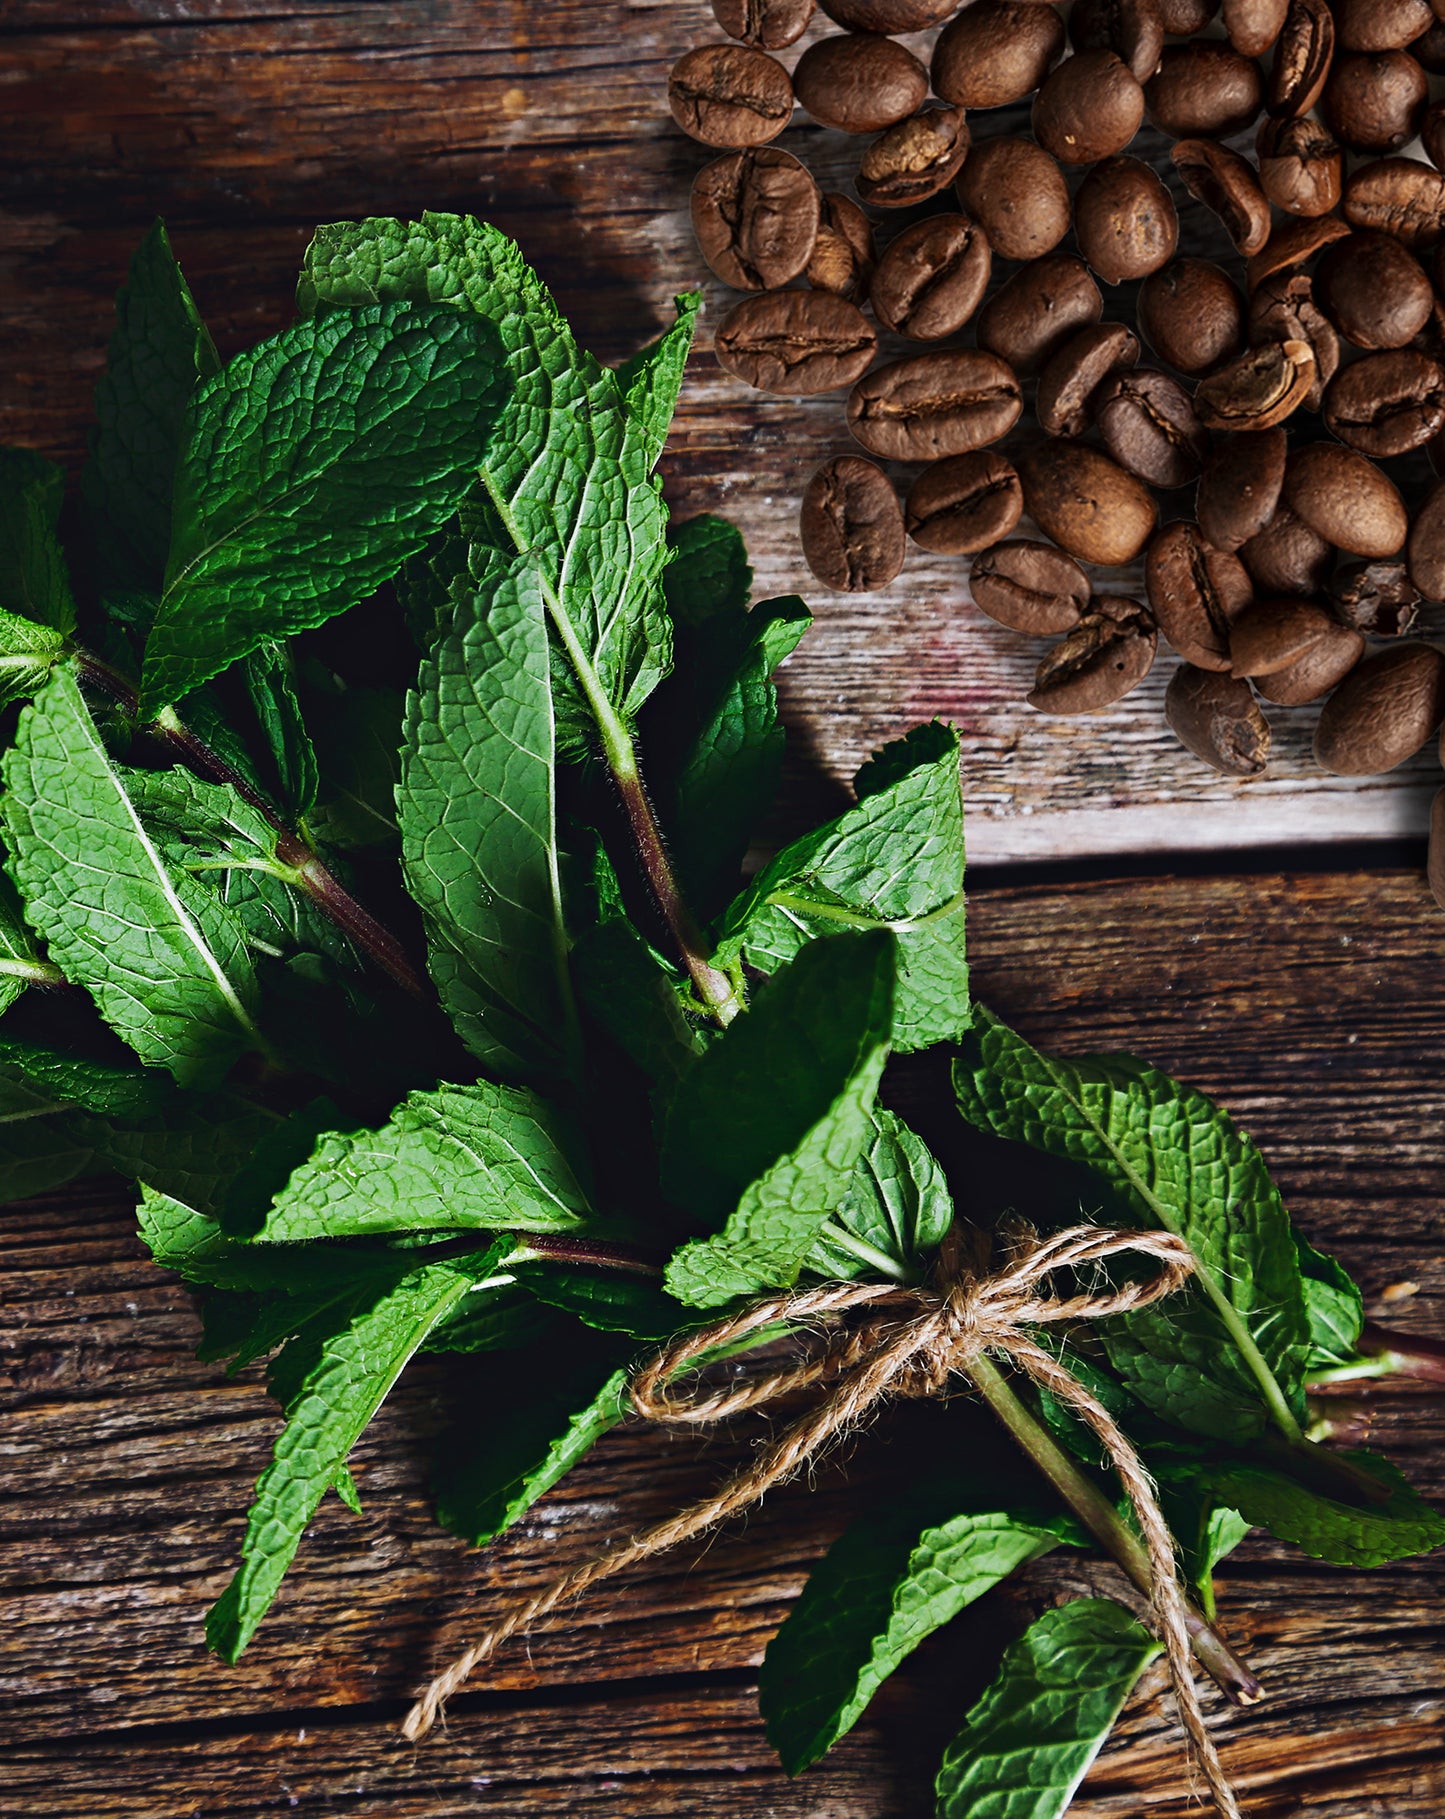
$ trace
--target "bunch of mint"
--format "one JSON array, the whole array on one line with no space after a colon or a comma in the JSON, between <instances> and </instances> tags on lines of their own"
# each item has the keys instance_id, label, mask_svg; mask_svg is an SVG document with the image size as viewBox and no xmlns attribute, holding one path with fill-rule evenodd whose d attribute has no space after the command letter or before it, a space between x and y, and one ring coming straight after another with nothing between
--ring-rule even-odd
<instances>
[{"instance_id":1,"label":"bunch of mint","mask_svg":"<svg viewBox=\"0 0 1445 1819\"><path fill-rule=\"evenodd\" d=\"M1296 1233L1256 1150L1207 1099L1120 1057L1068 1063L1035 1052L967 995L958 738L942 724L919 726L862 768L853 805L742 880L743 857L778 780L783 738L771 675L810 623L795 597L755 604L739 536L715 518L669 528L656 474L698 307L617 371L586 354L513 244L469 218L326 227L307 252L295 324L222 364L158 225L132 262L77 496L33 453L0 451L0 678L6 709L0 933L0 1190L13 1199L95 1170L134 1178L145 1242L200 1294L206 1358L268 1365L285 1423L256 1491L236 1576L208 1617L211 1646L233 1661L255 1633L323 1496L357 1506L347 1455L416 1351L495 1354L498 1385L446 1439L438 1515L478 1546L513 1522L625 1413L628 1363L743 1298L813 1278L919 1281L954 1218L986 1224L997 1208L956 1205L940 1161L878 1094L890 1055L946 1046L968 1123L1081 1166L1099 1219L1180 1234L1198 1263L1187 1291L1053 1344L1126 1428L1158 1479L1208 1634L1214 1563L1256 1524L1324 1559L1366 1567L1441 1543L1445 1524L1381 1458L1331 1454L1306 1438L1311 1377L1360 1371L1361 1297L1344 1272ZM1093 1444L1064 1409L982 1360L972 1380L1022 1448L1016 1472L983 1453L905 1484L826 1556L766 1657L762 1706L787 1769L806 1767L854 1723L883 1678L927 1635L1031 1558L1098 1540L1137 1570L1138 1543ZM1089 1598L1048 1611L1011 1647L942 1763L939 1812L1060 1814L1157 1643L1121 1603ZM1036 1221L1077 1222L1078 1198L1028 1208Z\"/></svg>"}]
</instances>

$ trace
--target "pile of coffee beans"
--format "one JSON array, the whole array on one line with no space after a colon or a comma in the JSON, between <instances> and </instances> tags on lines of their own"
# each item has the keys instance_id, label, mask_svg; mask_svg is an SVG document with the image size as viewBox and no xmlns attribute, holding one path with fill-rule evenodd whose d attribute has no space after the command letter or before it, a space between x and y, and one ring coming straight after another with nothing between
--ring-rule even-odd
<instances>
[{"instance_id":1,"label":"pile of coffee beans","mask_svg":"<svg viewBox=\"0 0 1445 1819\"><path fill-rule=\"evenodd\" d=\"M827 460L808 482L801 509L802 550L820 582L852 592L884 588L903 568L908 543L968 559L974 604L1021 634L1054 639L1027 700L1047 714L1083 714L1112 705L1150 673L1161 638L1183 659L1167 689L1166 718L1185 748L1220 772L1247 779L1264 772L1271 744L1266 709L1322 702L1313 750L1323 769L1346 777L1388 771L1417 752L1445 720L1445 651L1414 637L1424 603L1445 598L1445 349L1445 99L1432 101L1430 76L1445 74L1445 0L969 0L816 0L836 30L779 60L815 23L815 0L711 0L724 41L699 45L672 68L668 99L679 127L718 153L695 177L691 215L703 258L724 283L746 294L716 327L717 360L745 383L786 396L844 391L847 427L864 453ZM799 107L822 127L864 136L850 194L822 190L803 161L775 144ZM1215 260L1181 254L1179 201L1202 204L1229 253ZM1089 572L1143 559L1143 598L1097 590ZM1030 131L977 136L982 111L1031 104ZM1432 810L1431 884L1445 906L1445 790ZM885 463L911 465L902 496ZM1150 158L1129 153L1142 128Z\"/></svg>"}]
</instances>

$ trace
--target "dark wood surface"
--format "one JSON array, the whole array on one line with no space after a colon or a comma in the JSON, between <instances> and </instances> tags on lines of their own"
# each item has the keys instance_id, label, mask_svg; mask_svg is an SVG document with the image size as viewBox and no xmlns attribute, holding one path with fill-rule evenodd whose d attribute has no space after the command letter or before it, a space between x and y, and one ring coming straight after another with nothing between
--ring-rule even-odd
<instances>
[{"instance_id":1,"label":"dark wood surface","mask_svg":"<svg viewBox=\"0 0 1445 1819\"><path fill-rule=\"evenodd\" d=\"M235 1669L205 1655L200 1618L230 1573L250 1486L266 1458L276 1418L254 1372L234 1383L191 1357L198 1330L186 1293L144 1259L124 1195L92 1185L0 1212L0 1585L0 1813L50 1818L200 1819L292 1812L414 1819L496 1814L911 1819L928 1813L931 1767L979 1681L980 1644L1018 1625L1018 1604L1109 1581L1106 1567L1045 1562L917 1653L828 1762L792 1784L778 1770L755 1713L756 1662L808 1569L888 1465L886 1428L858 1445L850 1471L782 1491L742 1527L600 1595L505 1654L421 1751L399 1745L394 1727L414 1689L516 1591L701 1490L747 1446L620 1430L494 1549L471 1555L432 1524L420 1444L444 1419L447 1373L433 1360L411 1372L357 1451L363 1518L326 1504L260 1637ZM836 399L800 405L740 393L699 351L665 472L679 510L724 509L746 528L764 588L811 592L821 624L784 675L795 748L790 812L818 806L876 741L937 710L964 724L976 874L970 934L980 992L1037 1041L1133 1049L1221 1097L1261 1142L1305 1230L1341 1255L1395 1322L1445 1331L1439 1220L1445 1149L1445 937L1416 868L1329 843L1416 828L1427 767L1363 788L1309 775L1307 717L1283 717L1280 773L1248 790L1200 772L1158 727L1159 683L1098 722L1041 724L1019 702L1037 652L968 612L958 572L918 559L885 597L848 602L808 586L792 527L801 480L822 446L844 446ZM383 6L366 0L12 0L0 17L0 438L77 459L117 281L143 227L160 212L225 349L283 323L297 261L315 221L431 207L479 212L515 234L600 354L628 353L699 273L682 207L701 154L672 130L660 98L666 66L712 29L704 0L428 0ZM1251 1539L1219 1575L1226 1622L1272 1687L1267 1706L1223 1719L1220 1736L1252 1819L1436 1819L1445 1809L1445 1563L1429 1559L1369 1574L1336 1571ZM1174 1818L1191 1810L1177 1733L1155 1679L1137 1697L1074 1809L1087 1819ZM1445 1399L1405 1389L1373 1395L1361 1420L1425 1491L1445 1492ZM1248 871L1229 848L1308 842L1311 870ZM1152 853L1151 876L1066 875L1081 854ZM839 136L793 129L824 176L844 177L850 152ZM1043 884L987 860L1051 858ZM1173 877L1170 848L1207 850Z\"/></svg>"}]
</instances>

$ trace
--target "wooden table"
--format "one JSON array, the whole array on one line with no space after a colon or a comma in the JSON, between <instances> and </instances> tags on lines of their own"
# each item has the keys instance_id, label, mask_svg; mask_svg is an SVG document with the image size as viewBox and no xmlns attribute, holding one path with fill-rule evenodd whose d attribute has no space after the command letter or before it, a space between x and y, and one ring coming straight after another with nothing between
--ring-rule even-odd
<instances>
[{"instance_id":1,"label":"wooden table","mask_svg":"<svg viewBox=\"0 0 1445 1819\"><path fill-rule=\"evenodd\" d=\"M291 1811L409 1819L525 1813L879 1819L927 1814L930 1767L979 1683L980 1642L1018 1623L1013 1595L994 1597L916 1654L826 1764L788 1783L755 1716L755 1665L802 1578L888 1460L881 1437L859 1447L851 1489L836 1472L779 1494L741 1530L619 1586L505 1654L420 1752L398 1745L394 1727L411 1691L507 1597L702 1488L742 1449L621 1430L486 1555L469 1555L430 1522L417 1440L440 1424L446 1373L426 1363L411 1373L358 1449L363 1518L324 1506L260 1638L236 1669L206 1657L200 1616L230 1573L249 1489L267 1454L276 1419L253 1371L234 1383L191 1358L198 1328L185 1292L144 1258L122 1193L91 1184L1 1212L4 1314L0 1812L49 1818L194 1819ZM933 712L958 720L966 740L973 892L970 934L980 993L1038 1042L1131 1048L1222 1098L1261 1142L1303 1227L1354 1271L1391 1317L1439 1333L1445 1314L1438 1231L1445 1148L1445 931L1420 877L1430 761L1363 786L1310 773L1308 712L1278 717L1279 764L1247 788L1206 773L1177 750L1158 719L1163 678L1093 722L1042 722L1019 702L1038 652L971 612L955 566L917 556L887 595L851 600L817 589L800 566L792 523L803 478L822 450L847 446L836 398L797 404L745 394L714 368L704 332L665 469L677 511L724 510L746 528L763 590L808 593L820 623L783 675L794 748L785 823L825 810L869 747ZM701 153L673 130L661 97L669 62L713 31L705 0L302 0L11 0L1 22L0 435L75 463L127 254L159 212L225 351L280 326L311 225L374 212L475 211L515 234L598 353L619 358L665 318L668 298L700 277L681 205ZM1253 1538L1221 1570L1222 1607L1274 1697L1219 1731L1252 1819L1436 1819L1445 1809L1444 1564L1427 1559L1368 1575L1332 1570ZM1190 1797L1158 1680L1146 1684L1075 1805L1089 1819L1185 1814ZM1370 1400L1371 1433L1427 1491L1445 1492L1445 1400L1400 1390ZM1108 1581L1107 1568L1044 1563L1028 1575L1029 1601ZM843 181L853 152L839 136L796 127L791 138L829 180Z\"/></svg>"}]
</instances>

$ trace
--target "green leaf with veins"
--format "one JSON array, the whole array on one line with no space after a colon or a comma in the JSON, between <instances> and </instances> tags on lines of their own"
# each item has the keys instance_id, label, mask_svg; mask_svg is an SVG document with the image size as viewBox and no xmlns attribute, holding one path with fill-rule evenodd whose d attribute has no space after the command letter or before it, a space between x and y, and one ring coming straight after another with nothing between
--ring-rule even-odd
<instances>
[{"instance_id":1,"label":"green leaf with veins","mask_svg":"<svg viewBox=\"0 0 1445 1819\"><path fill-rule=\"evenodd\" d=\"M1363 1298L1359 1288L1335 1258L1318 1250L1297 1231L1294 1235L1301 1269L1311 1348L1308 1369L1312 1372L1347 1363L1355 1357L1364 1322Z\"/></svg>"},{"instance_id":2,"label":"green leaf with veins","mask_svg":"<svg viewBox=\"0 0 1445 1819\"><path fill-rule=\"evenodd\" d=\"M58 649L75 625L75 610L65 558L58 539L57 528L64 497L64 474L59 467L28 449L0 447L0 624L5 630L4 644L0 644L0 681L8 682L9 647L18 643L22 633L14 622L30 627L32 637L45 627L52 635L52 648Z\"/></svg>"},{"instance_id":3,"label":"green leaf with veins","mask_svg":"<svg viewBox=\"0 0 1445 1819\"><path fill-rule=\"evenodd\" d=\"M668 613L676 626L693 628L720 617L734 622L748 610L753 577L742 535L731 521L709 515L702 515L668 528L669 561L662 578Z\"/></svg>"},{"instance_id":4,"label":"green leaf with veins","mask_svg":"<svg viewBox=\"0 0 1445 1819\"><path fill-rule=\"evenodd\" d=\"M178 1096L170 1075L48 1048L32 1042L0 1035L0 1079L18 1080L43 1097L104 1117L125 1119L174 1110Z\"/></svg>"},{"instance_id":5,"label":"green leaf with veins","mask_svg":"<svg viewBox=\"0 0 1445 1819\"><path fill-rule=\"evenodd\" d=\"M804 1266L829 1279L849 1279L872 1272L901 1281L917 1281L954 1220L954 1206L943 1169L923 1141L891 1111L875 1112L872 1134L836 1211L824 1224Z\"/></svg>"},{"instance_id":6,"label":"green leaf with veins","mask_svg":"<svg viewBox=\"0 0 1445 1819\"><path fill-rule=\"evenodd\" d=\"M209 1212L219 1205L234 1179L277 1125L277 1115L231 1093L184 1094L171 1109L126 1119L77 1116L75 1128L92 1142L97 1160L130 1179Z\"/></svg>"},{"instance_id":7,"label":"green leaf with veins","mask_svg":"<svg viewBox=\"0 0 1445 1819\"><path fill-rule=\"evenodd\" d=\"M490 1069L510 1079L565 1074L576 1067L579 1039L568 971L568 939L563 914L556 817L555 732L546 616L539 572L530 558L519 558L484 590L472 591L460 583L451 624L426 660L407 702L397 807L406 880L426 926L429 967L446 1011L463 1043Z\"/></svg>"},{"instance_id":8,"label":"green leaf with veins","mask_svg":"<svg viewBox=\"0 0 1445 1819\"><path fill-rule=\"evenodd\" d=\"M968 1121L997 1134L1095 1168L1123 1198L1130 1217L1185 1238L1197 1259L1194 1281L1163 1304L1109 1321L1100 1331L1111 1362L1133 1394L1165 1419L1216 1438L1241 1439L1260 1434L1272 1423L1291 1438L1299 1436L1308 1330L1298 1257L1287 1213L1256 1148L1208 1098L1144 1064L1117 1055L1065 1061L1036 1052L982 1007L976 1007L974 1032L953 1072L959 1107Z\"/></svg>"},{"instance_id":9,"label":"green leaf with veins","mask_svg":"<svg viewBox=\"0 0 1445 1819\"><path fill-rule=\"evenodd\" d=\"M884 748L855 778L858 802L840 818L787 847L765 866L725 915L717 959L723 966L741 957L761 971L772 971L815 939L843 928L889 928L898 938L898 974L893 1033L894 1046L905 1052L961 1037L970 1023L964 931L964 843L957 733L934 721Z\"/></svg>"},{"instance_id":10,"label":"green leaf with veins","mask_svg":"<svg viewBox=\"0 0 1445 1819\"><path fill-rule=\"evenodd\" d=\"M665 1275L668 1291L694 1307L716 1305L748 1292L794 1282L828 1215L842 1203L858 1160L875 1129L871 1112L889 1047L895 948L889 934L834 937L804 950L691 1068L676 1091L663 1135L662 1186L668 1197L706 1223L726 1222L712 1237L687 1244L673 1256Z\"/></svg>"},{"instance_id":11,"label":"green leaf with veins","mask_svg":"<svg viewBox=\"0 0 1445 1819\"><path fill-rule=\"evenodd\" d=\"M610 1268L591 1269L574 1264L537 1261L519 1263L514 1270L518 1282L547 1306L566 1312L597 1330L626 1334L641 1341L660 1342L678 1330L681 1318L676 1302L663 1291L659 1280Z\"/></svg>"},{"instance_id":12,"label":"green leaf with veins","mask_svg":"<svg viewBox=\"0 0 1445 1819\"><path fill-rule=\"evenodd\" d=\"M688 984L680 971L661 956L623 916L610 916L580 933L572 949L572 967L582 1006L666 1096L705 1050L708 1039L682 1007Z\"/></svg>"},{"instance_id":13,"label":"green leaf with veins","mask_svg":"<svg viewBox=\"0 0 1445 1819\"><path fill-rule=\"evenodd\" d=\"M998 1675L969 1714L964 1727L947 1748L937 1781L937 1819L1061 1819L1144 1669L1159 1655L1162 1646L1122 1607L1106 1600L1082 1599L1046 1612L1005 1653Z\"/></svg>"},{"instance_id":14,"label":"green leaf with veins","mask_svg":"<svg viewBox=\"0 0 1445 1819\"><path fill-rule=\"evenodd\" d=\"M382 1129L326 1133L279 1194L256 1241L274 1243L385 1232L515 1227L535 1231L569 1230L585 1220L589 1202L578 1175L586 1173L579 1139L562 1114L527 1089L481 1081L410 1093Z\"/></svg>"},{"instance_id":15,"label":"green leaf with veins","mask_svg":"<svg viewBox=\"0 0 1445 1819\"><path fill-rule=\"evenodd\" d=\"M922 1641L1023 1565L1063 1543L1086 1546L1088 1537L1072 1517L1038 1508L970 1509L912 1495L902 1503L852 1525L812 1572L794 1608L769 1645L759 1676L759 1701L769 1736L787 1773L794 1776L818 1759L852 1728L884 1681Z\"/></svg>"},{"instance_id":16,"label":"green leaf with veins","mask_svg":"<svg viewBox=\"0 0 1445 1819\"><path fill-rule=\"evenodd\" d=\"M272 639L321 624L369 595L446 522L471 484L506 391L499 340L489 324L454 311L389 304L302 321L239 356L200 389L190 409L188 441L176 474L175 521L164 586L146 650L139 715L145 719Z\"/></svg>"},{"instance_id":17,"label":"green leaf with veins","mask_svg":"<svg viewBox=\"0 0 1445 1819\"><path fill-rule=\"evenodd\" d=\"M12 1084L5 1090L6 1108L0 1116L0 1205L46 1192L96 1168L94 1149L74 1116L41 1094L26 1095Z\"/></svg>"},{"instance_id":18,"label":"green leaf with veins","mask_svg":"<svg viewBox=\"0 0 1445 1819\"><path fill-rule=\"evenodd\" d=\"M616 369L617 382L627 409L643 437L654 467L660 458L674 413L694 335L702 298L700 293L694 292L675 297L676 320L657 338Z\"/></svg>"},{"instance_id":19,"label":"green leaf with veins","mask_svg":"<svg viewBox=\"0 0 1445 1819\"><path fill-rule=\"evenodd\" d=\"M317 758L303 718L296 692L294 664L286 644L273 640L257 647L240 665L241 674L268 753L274 776L270 792L293 821L305 818L316 801L319 781Z\"/></svg>"},{"instance_id":20,"label":"green leaf with veins","mask_svg":"<svg viewBox=\"0 0 1445 1819\"><path fill-rule=\"evenodd\" d=\"M26 923L21 900L8 874L0 870L0 1014L23 994L29 984L43 981L55 984L60 976L41 957L36 940Z\"/></svg>"},{"instance_id":21,"label":"green leaf with veins","mask_svg":"<svg viewBox=\"0 0 1445 1819\"><path fill-rule=\"evenodd\" d=\"M570 1343L570 1334L563 1339L561 1330L566 1325L553 1310L541 1305L519 1284L513 1284L474 1298L475 1305L465 1302L430 1334L423 1349L429 1352L474 1353L504 1350L515 1351L545 1340L555 1343ZM508 1274L516 1274L510 1260L507 1265Z\"/></svg>"},{"instance_id":22,"label":"green leaf with veins","mask_svg":"<svg viewBox=\"0 0 1445 1819\"><path fill-rule=\"evenodd\" d=\"M68 980L89 990L102 1014L145 1064L167 1067L182 1085L212 1085L244 1049L262 1045L254 1020L257 986L240 924L202 885L169 863L150 833L120 771L110 761L70 668L59 668L21 716L15 742L4 758L4 811L12 877L26 902L27 914Z\"/></svg>"},{"instance_id":23,"label":"green leaf with veins","mask_svg":"<svg viewBox=\"0 0 1445 1819\"><path fill-rule=\"evenodd\" d=\"M308 722L312 731L319 769L318 802L308 817L308 826L324 843L340 849L360 848L396 840L399 833L395 795L400 778L400 756L405 695L400 689L345 686L335 679L325 679L319 665L306 667Z\"/></svg>"}]
</instances>

